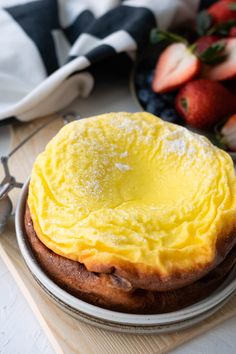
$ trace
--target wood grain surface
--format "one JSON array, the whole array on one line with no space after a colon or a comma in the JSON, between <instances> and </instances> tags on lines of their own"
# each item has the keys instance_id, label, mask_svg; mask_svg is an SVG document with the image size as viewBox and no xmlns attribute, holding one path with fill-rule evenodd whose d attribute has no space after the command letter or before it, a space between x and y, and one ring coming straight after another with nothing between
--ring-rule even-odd
<instances>
[{"instance_id":1,"label":"wood grain surface","mask_svg":"<svg viewBox=\"0 0 236 354\"><path fill-rule=\"evenodd\" d=\"M14 225L14 218L12 217L9 222L0 242L0 255L10 271L31 308L39 321L50 341L56 353L60 353L70 354L74 353L83 354L143 354L166 353L192 338L205 332L214 326L236 315L236 296L233 297L222 309L200 324L186 330L164 335L131 335L115 333L96 328L74 319L69 315L65 313L47 298L32 277L30 273L27 269L18 249L15 236ZM55 120L45 129L36 136L11 158L10 163L11 170L19 181L24 181L30 173L33 162L38 153L43 150L45 145L63 124L61 118ZM15 126L13 130L13 146L18 142L43 121L41 119L33 123ZM11 192L12 199L16 202L19 191ZM52 119L48 117L44 119Z\"/></svg>"}]
</instances>

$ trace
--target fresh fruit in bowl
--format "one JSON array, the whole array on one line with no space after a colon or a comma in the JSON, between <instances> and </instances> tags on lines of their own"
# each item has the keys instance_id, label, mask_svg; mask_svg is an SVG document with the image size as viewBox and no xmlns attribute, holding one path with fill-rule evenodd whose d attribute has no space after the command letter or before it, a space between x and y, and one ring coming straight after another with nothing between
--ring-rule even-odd
<instances>
[{"instance_id":1,"label":"fresh fruit in bowl","mask_svg":"<svg viewBox=\"0 0 236 354\"><path fill-rule=\"evenodd\" d=\"M175 109L175 105L176 91L171 92L163 94L159 94L154 92L151 87L154 70L144 70L138 74L140 75L136 75L135 80L135 84L137 97L140 103L144 109L151 113L161 117L165 120L175 123L180 123L180 117Z\"/></svg>"},{"instance_id":2,"label":"fresh fruit in bowl","mask_svg":"<svg viewBox=\"0 0 236 354\"><path fill-rule=\"evenodd\" d=\"M231 28L229 32L229 37L234 37L232 38L236 37L236 26L235 26Z\"/></svg>"},{"instance_id":3,"label":"fresh fruit in bowl","mask_svg":"<svg viewBox=\"0 0 236 354\"><path fill-rule=\"evenodd\" d=\"M215 43L219 41L220 39L220 37L215 35L206 35L198 38L195 43L196 47L196 51L197 55L201 55L203 53L210 47Z\"/></svg>"},{"instance_id":4,"label":"fresh fruit in bowl","mask_svg":"<svg viewBox=\"0 0 236 354\"><path fill-rule=\"evenodd\" d=\"M160 56L156 66L155 71L154 77L152 83L152 88L154 92L161 93L172 91L178 88L198 75L201 65L199 58L190 50L186 44L182 43L173 43L164 50Z\"/></svg>"},{"instance_id":5,"label":"fresh fruit in bowl","mask_svg":"<svg viewBox=\"0 0 236 354\"><path fill-rule=\"evenodd\" d=\"M179 92L176 98L176 109L183 118L185 119L186 123L193 127L200 129L209 129L219 122L222 118L236 111L236 97L232 94L221 84L213 80L199 79L190 82L183 87Z\"/></svg>"},{"instance_id":6,"label":"fresh fruit in bowl","mask_svg":"<svg viewBox=\"0 0 236 354\"><path fill-rule=\"evenodd\" d=\"M210 16L211 16L213 24L217 24L224 23L229 20L236 19L236 8L235 1L231 0L220 0L222 1L218 1L210 6L207 11Z\"/></svg>"},{"instance_id":7,"label":"fresh fruit in bowl","mask_svg":"<svg viewBox=\"0 0 236 354\"><path fill-rule=\"evenodd\" d=\"M222 61L216 65L209 66L209 64L205 69L202 75L203 77L218 81L221 81L228 80L236 78L236 38L228 38L221 41L223 46L224 46L224 53L225 57L223 61Z\"/></svg>"},{"instance_id":8,"label":"fresh fruit in bowl","mask_svg":"<svg viewBox=\"0 0 236 354\"><path fill-rule=\"evenodd\" d=\"M169 32L152 29L150 36L151 42L135 69L135 88L138 100L144 109L160 117L165 120L197 129L215 141L215 126L231 115L236 114L236 0L220 0L198 14L196 20L185 30L179 29L175 32ZM228 145L228 150L233 145Z\"/></svg>"},{"instance_id":9,"label":"fresh fruit in bowl","mask_svg":"<svg viewBox=\"0 0 236 354\"><path fill-rule=\"evenodd\" d=\"M236 152L236 114L234 114L226 120L226 121L221 127L218 132L218 138L221 144L223 144L226 149L231 151Z\"/></svg>"}]
</instances>

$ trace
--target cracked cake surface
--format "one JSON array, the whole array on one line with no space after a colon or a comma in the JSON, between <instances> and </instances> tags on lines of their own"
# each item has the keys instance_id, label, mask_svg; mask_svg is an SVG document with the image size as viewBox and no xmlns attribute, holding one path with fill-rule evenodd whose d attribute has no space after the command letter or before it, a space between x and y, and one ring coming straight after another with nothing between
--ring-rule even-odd
<instances>
[{"instance_id":1,"label":"cracked cake surface","mask_svg":"<svg viewBox=\"0 0 236 354\"><path fill-rule=\"evenodd\" d=\"M206 138L193 133L182 127L167 123L148 113L130 113L121 112L105 114L73 122L62 128L37 158L34 165L29 185L28 206L34 229L40 241L54 253L70 260L79 262L90 272L115 275L122 278L134 288L155 291L167 291L177 289L192 283L206 274L222 262L235 243L236 189L236 182L232 160L227 153L212 145Z\"/></svg>"}]
</instances>

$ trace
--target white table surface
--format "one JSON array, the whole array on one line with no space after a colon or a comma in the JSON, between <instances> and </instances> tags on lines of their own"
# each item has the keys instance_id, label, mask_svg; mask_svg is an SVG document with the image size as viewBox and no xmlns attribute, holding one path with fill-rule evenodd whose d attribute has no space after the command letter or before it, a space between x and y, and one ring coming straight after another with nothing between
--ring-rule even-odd
<instances>
[{"instance_id":1,"label":"white table surface","mask_svg":"<svg viewBox=\"0 0 236 354\"><path fill-rule=\"evenodd\" d=\"M54 352L44 333L6 267L0 258L0 354L53 354ZM105 83L98 86L89 99L85 100L77 100L69 109L75 109L82 116L88 116L110 111L137 111L139 109L131 98L127 85L122 82L116 82L116 87L111 90L111 83ZM175 350L173 353L178 354L231 354L236 353L236 317L225 322L221 325L198 337ZM6 150L9 140L9 136L6 128L0 127L0 155Z\"/></svg>"}]
</instances>

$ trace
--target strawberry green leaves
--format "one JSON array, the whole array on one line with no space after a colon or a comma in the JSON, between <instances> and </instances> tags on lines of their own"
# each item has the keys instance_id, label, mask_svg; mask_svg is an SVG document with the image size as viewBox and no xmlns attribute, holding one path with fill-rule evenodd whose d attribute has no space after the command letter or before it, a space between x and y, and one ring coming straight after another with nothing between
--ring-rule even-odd
<instances>
[{"instance_id":1,"label":"strawberry green leaves","mask_svg":"<svg viewBox=\"0 0 236 354\"><path fill-rule=\"evenodd\" d=\"M228 4L228 6L231 11L236 11L236 3L232 3Z\"/></svg>"},{"instance_id":2,"label":"strawberry green leaves","mask_svg":"<svg viewBox=\"0 0 236 354\"><path fill-rule=\"evenodd\" d=\"M186 44L188 44L188 42L186 39L179 35L175 33L164 31L162 31L156 28L155 28L151 31L150 36L150 41L153 45L154 44L158 43L164 40L168 42L169 43L175 43L180 42Z\"/></svg>"},{"instance_id":3,"label":"strawberry green leaves","mask_svg":"<svg viewBox=\"0 0 236 354\"><path fill-rule=\"evenodd\" d=\"M196 30L198 34L198 35L202 36L208 34L208 30L209 30L212 24L212 18L210 14L209 15L207 11L202 11L197 15L196 22Z\"/></svg>"},{"instance_id":4,"label":"strawberry green leaves","mask_svg":"<svg viewBox=\"0 0 236 354\"><path fill-rule=\"evenodd\" d=\"M208 34L213 34L223 36L228 36L229 33L232 27L236 26L236 21L234 18L223 23L220 23L212 27L208 32Z\"/></svg>"},{"instance_id":5,"label":"strawberry green leaves","mask_svg":"<svg viewBox=\"0 0 236 354\"><path fill-rule=\"evenodd\" d=\"M203 62L207 64L212 65L219 63L225 60L226 57L225 52L225 45L223 41L219 41L215 43L214 43L210 46L204 51L200 54L198 56L201 60Z\"/></svg>"}]
</instances>

